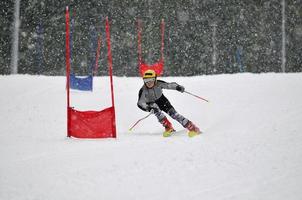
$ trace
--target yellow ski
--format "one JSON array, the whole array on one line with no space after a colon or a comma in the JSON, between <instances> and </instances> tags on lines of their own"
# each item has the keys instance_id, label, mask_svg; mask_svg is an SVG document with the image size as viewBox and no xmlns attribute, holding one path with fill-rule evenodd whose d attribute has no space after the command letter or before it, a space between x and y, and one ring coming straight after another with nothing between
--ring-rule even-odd
<instances>
[{"instance_id":1,"label":"yellow ski","mask_svg":"<svg viewBox=\"0 0 302 200\"><path fill-rule=\"evenodd\" d=\"M163 137L170 137L175 130L174 129L170 129L168 130L164 132L163 133Z\"/></svg>"},{"instance_id":2,"label":"yellow ski","mask_svg":"<svg viewBox=\"0 0 302 200\"><path fill-rule=\"evenodd\" d=\"M193 137L198 135L202 133L199 131L200 132L196 131L189 131L188 134L189 137Z\"/></svg>"}]
</instances>

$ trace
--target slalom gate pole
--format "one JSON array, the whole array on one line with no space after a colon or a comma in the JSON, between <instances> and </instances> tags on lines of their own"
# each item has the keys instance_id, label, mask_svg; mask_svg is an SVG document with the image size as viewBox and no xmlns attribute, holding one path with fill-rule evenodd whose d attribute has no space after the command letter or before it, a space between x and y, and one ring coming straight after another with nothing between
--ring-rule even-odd
<instances>
[{"instance_id":1,"label":"slalom gate pole","mask_svg":"<svg viewBox=\"0 0 302 200\"><path fill-rule=\"evenodd\" d=\"M130 131L141 121L149 117L152 113L150 112L148 115L138 120L129 130Z\"/></svg>"},{"instance_id":2,"label":"slalom gate pole","mask_svg":"<svg viewBox=\"0 0 302 200\"><path fill-rule=\"evenodd\" d=\"M200 99L205 101L208 102L210 102L206 99L191 93L187 91L183 91L186 93Z\"/></svg>"},{"instance_id":3,"label":"slalom gate pole","mask_svg":"<svg viewBox=\"0 0 302 200\"><path fill-rule=\"evenodd\" d=\"M69 113L70 105L70 66L71 62L70 55L70 30L69 23L70 19L69 12L69 8L67 5L65 12L65 20L66 25L65 27L66 41L65 48L66 54L65 52L66 58L66 83L67 101L67 136L70 137L70 111Z\"/></svg>"},{"instance_id":4,"label":"slalom gate pole","mask_svg":"<svg viewBox=\"0 0 302 200\"><path fill-rule=\"evenodd\" d=\"M114 95L113 82L113 72L112 55L111 48L110 31L110 26L108 16L106 18L105 28L106 30L107 50L107 56L109 71L110 79L111 93L112 105L113 111L112 115L113 124L112 122L113 137L116 138L116 124L115 107Z\"/></svg>"}]
</instances>

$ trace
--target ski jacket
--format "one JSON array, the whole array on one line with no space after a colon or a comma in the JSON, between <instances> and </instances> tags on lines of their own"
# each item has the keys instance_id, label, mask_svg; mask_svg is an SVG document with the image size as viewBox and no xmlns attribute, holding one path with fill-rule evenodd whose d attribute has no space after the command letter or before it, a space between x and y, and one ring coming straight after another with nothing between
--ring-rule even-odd
<instances>
[{"instance_id":1,"label":"ski jacket","mask_svg":"<svg viewBox=\"0 0 302 200\"><path fill-rule=\"evenodd\" d=\"M174 82L170 83L160 80L157 80L155 83L154 87L150 88L146 87L146 85L142 85L144 86L139 90L139 95L137 104L140 109L147 111L148 109L148 104L157 102L155 101L159 99L163 96L162 88L163 89L167 89L176 90L177 86L179 86L178 84Z\"/></svg>"}]
</instances>

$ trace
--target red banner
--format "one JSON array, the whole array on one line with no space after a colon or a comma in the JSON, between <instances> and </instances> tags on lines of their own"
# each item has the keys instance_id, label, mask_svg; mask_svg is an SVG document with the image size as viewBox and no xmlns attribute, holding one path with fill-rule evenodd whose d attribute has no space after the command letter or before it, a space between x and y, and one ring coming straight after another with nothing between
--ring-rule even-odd
<instances>
[{"instance_id":1,"label":"red banner","mask_svg":"<svg viewBox=\"0 0 302 200\"><path fill-rule=\"evenodd\" d=\"M141 41L142 27L141 22L142 21L138 20L138 42L138 57L139 71L141 76L143 76L144 72L149 69L153 69L156 73L158 76L162 75L164 66L164 20L161 21L161 27L160 25L161 31L161 50L160 48L161 53L161 57L159 61L153 64L151 64L149 65L144 62L142 56L142 48Z\"/></svg>"},{"instance_id":2,"label":"red banner","mask_svg":"<svg viewBox=\"0 0 302 200\"><path fill-rule=\"evenodd\" d=\"M145 63L141 63L139 66L139 70L142 77L144 73L144 72L149 69L153 69L156 73L158 77L159 76L162 74L164 66L164 64L163 60L160 60L160 61L154 64L150 65L149 65Z\"/></svg>"},{"instance_id":3,"label":"red banner","mask_svg":"<svg viewBox=\"0 0 302 200\"><path fill-rule=\"evenodd\" d=\"M101 138L116 137L115 132L115 128L114 109L112 106L101 111L78 111L72 108L68 109L69 113L68 117L69 125L69 135L78 138Z\"/></svg>"}]
</instances>

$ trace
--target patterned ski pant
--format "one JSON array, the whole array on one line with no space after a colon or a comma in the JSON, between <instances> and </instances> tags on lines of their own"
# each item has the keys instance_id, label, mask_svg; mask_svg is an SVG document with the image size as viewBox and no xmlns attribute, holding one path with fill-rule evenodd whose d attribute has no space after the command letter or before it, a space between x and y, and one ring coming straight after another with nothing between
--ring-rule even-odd
<instances>
[{"instance_id":1,"label":"patterned ski pant","mask_svg":"<svg viewBox=\"0 0 302 200\"><path fill-rule=\"evenodd\" d=\"M165 117L166 117L164 113L161 111L163 111L166 113L175 120L179 122L184 128L187 124L189 120L177 112L166 97L163 94L159 99L154 102L158 105L158 106L160 110L159 111L154 113L160 123Z\"/></svg>"}]
</instances>

